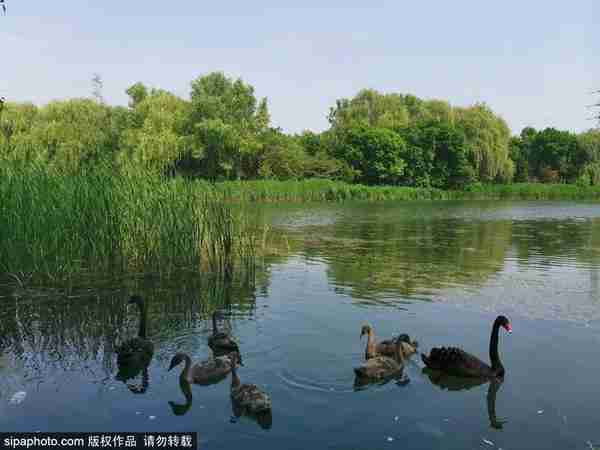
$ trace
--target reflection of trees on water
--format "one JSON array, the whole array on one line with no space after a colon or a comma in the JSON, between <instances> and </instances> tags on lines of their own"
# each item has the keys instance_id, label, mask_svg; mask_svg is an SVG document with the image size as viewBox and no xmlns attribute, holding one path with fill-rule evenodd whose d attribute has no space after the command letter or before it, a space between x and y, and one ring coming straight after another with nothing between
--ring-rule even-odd
<instances>
[{"instance_id":1,"label":"reflection of trees on water","mask_svg":"<svg viewBox=\"0 0 600 450\"><path fill-rule=\"evenodd\" d=\"M87 290L78 294L45 296L38 292L22 292L20 297L3 298L0 304L0 321L2 328L0 335L0 352L8 355L11 365L22 365L22 375L27 379L44 376L53 371L67 371L76 370L96 380L111 377L117 371L114 350L119 343L137 334L139 315L134 309L127 310L127 300L132 292L138 293L145 297L148 303L148 338L153 341L189 329L209 330L210 314L217 308L241 310L245 315L255 312L254 281L246 279L227 283L213 279L190 277L170 283L140 280L125 282L126 286L108 291L97 291ZM148 382L142 377L140 384L131 386L133 390L145 391L144 384Z\"/></svg>"},{"instance_id":2,"label":"reflection of trees on water","mask_svg":"<svg viewBox=\"0 0 600 450\"><path fill-rule=\"evenodd\" d=\"M518 262L528 266L534 264L537 269L544 270L566 263L560 259L574 259L575 263L590 267L591 289L595 298L599 298L600 232L600 219L518 220L488 217L494 210L495 206L473 208L456 209L440 205L419 205L410 206L356 206L356 216L350 213L337 215L332 223L320 224L291 229L283 240L281 230L270 244L278 248L277 255L303 254L310 259L319 259L326 262L328 275L335 288L356 297L371 300L388 295L427 295L433 291L458 285L477 286L486 282L495 274L502 270L509 253L514 253ZM483 212L484 220L476 215Z\"/></svg>"},{"instance_id":3,"label":"reflection of trees on water","mask_svg":"<svg viewBox=\"0 0 600 450\"><path fill-rule=\"evenodd\" d=\"M516 224L513 231L513 244L516 249L519 261L525 264L530 264L533 260L541 270L555 266L558 258L570 257L578 264L586 266L590 276L590 296L592 300L600 300L600 218L582 221L526 221Z\"/></svg>"},{"instance_id":4,"label":"reflection of trees on water","mask_svg":"<svg viewBox=\"0 0 600 450\"><path fill-rule=\"evenodd\" d=\"M349 287L352 295L364 298L372 298L382 293L393 292L405 295L428 292L457 284L477 284L485 282L489 276L502 270L506 252L510 246L511 222L471 222L460 219L447 219L435 221L420 221L389 223L367 223L353 228L365 239L353 239L344 232L344 226L319 235L325 235L316 246L328 264L328 275L337 286Z\"/></svg>"},{"instance_id":5,"label":"reflection of trees on water","mask_svg":"<svg viewBox=\"0 0 600 450\"><path fill-rule=\"evenodd\" d=\"M540 270L555 265L558 259L567 257L589 269L590 290L593 299L600 300L600 219L574 220L479 220L467 211L464 215L435 212L442 207L419 206L400 208L385 206L335 215L323 224L314 220L289 232L274 231L267 245L272 247L268 264L261 261L252 281L237 281L230 284L193 275L173 281L138 279L115 282L118 287L71 291L68 295L49 292L20 290L18 299L13 296L14 288L0 283L0 353L6 353L11 358L10 365L15 366L17 357L26 375L34 376L50 369L86 371L94 379L110 377L115 374L114 351L116 345L135 334L138 317L134 310L126 311L126 300L131 293L141 293L149 302L149 338L166 339L184 329L210 332L210 315L217 306L225 311L235 309L252 313L256 293L267 294L271 265L285 262L289 255L301 254L325 261L332 284L358 298L372 299L386 294L417 295L456 285L479 285L501 270L510 250L519 261L529 264L533 261Z\"/></svg>"},{"instance_id":6,"label":"reflection of trees on water","mask_svg":"<svg viewBox=\"0 0 600 450\"><path fill-rule=\"evenodd\" d=\"M600 260L600 218L582 221L568 220L542 220L514 222L512 241L517 254L518 260L527 263L533 260L541 266L552 266L557 257L572 257L581 263L597 264Z\"/></svg>"}]
</instances>

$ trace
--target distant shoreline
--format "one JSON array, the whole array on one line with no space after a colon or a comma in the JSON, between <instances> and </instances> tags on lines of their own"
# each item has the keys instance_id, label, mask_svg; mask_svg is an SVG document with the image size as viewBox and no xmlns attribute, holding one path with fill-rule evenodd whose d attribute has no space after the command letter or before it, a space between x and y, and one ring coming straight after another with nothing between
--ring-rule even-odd
<instances>
[{"instance_id":1,"label":"distant shoreline","mask_svg":"<svg viewBox=\"0 0 600 450\"><path fill-rule=\"evenodd\" d=\"M463 190L447 190L432 188L418 188L402 186L371 186L319 179L306 179L308 180L288 181L258 180L218 182L212 185L215 189L229 199L240 199L251 202L313 202L324 201L329 202L353 200L382 201L395 200L399 201L422 200L484 200L488 199L539 200L600 200L600 186L584 186L572 184L519 183L511 184L476 184L468 186Z\"/></svg>"}]
</instances>

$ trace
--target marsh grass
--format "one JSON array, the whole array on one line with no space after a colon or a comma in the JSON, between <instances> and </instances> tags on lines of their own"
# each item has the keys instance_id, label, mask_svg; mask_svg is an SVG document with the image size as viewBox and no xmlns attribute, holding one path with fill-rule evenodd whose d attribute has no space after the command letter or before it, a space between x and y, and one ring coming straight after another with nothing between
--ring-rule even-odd
<instances>
[{"instance_id":1,"label":"marsh grass","mask_svg":"<svg viewBox=\"0 0 600 450\"><path fill-rule=\"evenodd\" d=\"M251 271L255 270L256 257L268 251L269 226L258 225L258 218L252 211L254 202L306 202L355 200L386 201L476 199L600 199L600 187L558 184L472 185L461 191L391 186L367 186L322 179L282 181L265 180L212 183L178 177L170 178L135 170L119 171L112 167L100 167L74 174L65 174L46 166L29 165L25 167L7 165L0 167L0 278L7 278L19 284L58 282L89 276L95 279L101 276L128 273L153 273L163 277L169 277L183 270L199 271L230 279L236 267Z\"/></svg>"},{"instance_id":2,"label":"marsh grass","mask_svg":"<svg viewBox=\"0 0 600 450\"><path fill-rule=\"evenodd\" d=\"M600 186L589 186L573 184L514 183L516 184L476 184L467 187L463 194L464 198L501 199L555 200L593 200L600 199Z\"/></svg>"},{"instance_id":3,"label":"marsh grass","mask_svg":"<svg viewBox=\"0 0 600 450\"><path fill-rule=\"evenodd\" d=\"M181 270L207 270L216 274L230 277L235 263L251 269L256 241L260 235L256 226L244 215L248 211L241 205L232 205L224 201L223 195L207 186L183 179L170 179L146 173L116 174L108 168L69 175L34 166L25 168L0 168L0 272L19 281L62 282L77 276L145 272L168 276Z\"/></svg>"},{"instance_id":4,"label":"marsh grass","mask_svg":"<svg viewBox=\"0 0 600 450\"><path fill-rule=\"evenodd\" d=\"M217 183L214 187L228 199L239 199L248 202L306 202L329 201L362 200L378 201L389 200L428 200L460 198L461 193L457 191L448 191L432 188L418 188L395 186L368 186L357 184L350 184L338 181L322 179L308 179L304 180L277 181L273 180L231 181Z\"/></svg>"},{"instance_id":5,"label":"marsh grass","mask_svg":"<svg viewBox=\"0 0 600 450\"><path fill-rule=\"evenodd\" d=\"M433 188L419 188L400 186L369 186L322 179L276 181L275 180L231 181L218 183L213 187L230 200L242 200L246 202L299 202L356 200L377 201L444 200L477 199L520 199L543 200L600 199L600 186L584 186L573 184L552 184L530 183L502 184L476 184L467 186L464 190L444 190Z\"/></svg>"}]
</instances>

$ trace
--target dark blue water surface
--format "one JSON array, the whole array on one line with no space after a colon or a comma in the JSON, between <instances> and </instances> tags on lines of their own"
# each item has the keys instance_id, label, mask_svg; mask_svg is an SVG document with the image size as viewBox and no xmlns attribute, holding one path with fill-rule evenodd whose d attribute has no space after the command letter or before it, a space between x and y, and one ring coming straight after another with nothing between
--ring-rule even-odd
<instances>
[{"instance_id":1,"label":"dark blue water surface","mask_svg":"<svg viewBox=\"0 0 600 450\"><path fill-rule=\"evenodd\" d=\"M245 280L226 286L192 276L170 281L134 277L69 291L4 287L0 292L0 429L7 431L198 431L201 449L259 448L264 449L588 449L600 444L600 205L593 203L551 202L413 202L404 203L280 206L263 208L260 213L275 237L254 282ZM420 358L413 357L406 370L408 384L391 382L355 391L353 367L362 363L365 342L359 339L361 325L368 321L381 339L408 332L426 352L434 345L458 345L486 360L491 324L498 313L511 317L513 334L500 333L500 354L508 374L495 393L487 383L456 390L434 384L423 372ZM178 369L167 371L172 355L183 350L196 362L211 355L205 342L211 331L209 316L216 306L230 313L228 322L241 347L244 364L238 371L242 382L258 384L273 397L272 428L263 430L251 417L232 420L229 377L213 386L192 386L193 400L185 409L186 400L179 386ZM156 344L145 387L141 376L126 383L116 380L115 345L136 333L138 313L125 302L135 291L144 295L149 305L149 337Z\"/></svg>"}]
</instances>

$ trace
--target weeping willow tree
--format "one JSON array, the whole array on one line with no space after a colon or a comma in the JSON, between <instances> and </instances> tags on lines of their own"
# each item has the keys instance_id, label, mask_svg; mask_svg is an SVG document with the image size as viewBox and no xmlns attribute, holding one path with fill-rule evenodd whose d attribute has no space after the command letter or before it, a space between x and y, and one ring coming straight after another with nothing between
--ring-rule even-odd
<instances>
[{"instance_id":1,"label":"weeping willow tree","mask_svg":"<svg viewBox=\"0 0 600 450\"><path fill-rule=\"evenodd\" d=\"M190 145L189 138L183 133L189 110L190 103L166 91L153 89L149 92L141 83L137 83L126 91L130 95L131 117L131 124L123 133L121 139L121 151L118 158L121 165L126 165L130 163L136 166L161 172L174 167L183 154Z\"/></svg>"},{"instance_id":2,"label":"weeping willow tree","mask_svg":"<svg viewBox=\"0 0 600 450\"><path fill-rule=\"evenodd\" d=\"M5 160L25 162L38 162L46 164L51 167L69 171L76 171L81 167L93 165L109 156L109 151L115 147L115 138L111 125L112 109L89 99L72 99L65 101L54 101L45 106L39 108L32 104L18 104L6 103L0 123L0 159Z\"/></svg>"},{"instance_id":3,"label":"weeping willow tree","mask_svg":"<svg viewBox=\"0 0 600 450\"><path fill-rule=\"evenodd\" d=\"M477 104L471 107L456 109L456 125L466 134L470 156L469 157L478 175L479 180L483 182L499 181L506 182L512 180L514 173L514 165L509 154L510 131L508 126L504 120L495 114L484 104Z\"/></svg>"},{"instance_id":4,"label":"weeping willow tree","mask_svg":"<svg viewBox=\"0 0 600 450\"><path fill-rule=\"evenodd\" d=\"M350 99L345 98L337 100L336 106L330 109L329 119L332 129L339 129L357 126L366 126L398 130L422 121L435 120L453 123L454 119L453 108L446 102L442 100L423 100L413 95L393 93L384 94L372 89L363 89L354 98Z\"/></svg>"},{"instance_id":5,"label":"weeping willow tree","mask_svg":"<svg viewBox=\"0 0 600 450\"><path fill-rule=\"evenodd\" d=\"M441 100L422 100L413 95L392 93L384 94L374 90L363 90L351 99L340 99L330 111L329 118L332 133L343 136L348 130L366 126L390 129L405 137L411 134L413 130L424 125L443 127L465 136L465 144L467 151L467 159L470 166L468 172L473 174L472 181L491 182L495 181L506 182L512 180L514 172L514 166L509 154L510 131L505 121L484 104L477 104L466 108L452 107L448 102ZM430 147L413 148L414 152L431 155L430 158L444 159L446 157ZM432 174L422 173L422 177L429 178ZM419 166L414 169L423 171L423 167Z\"/></svg>"}]
</instances>

